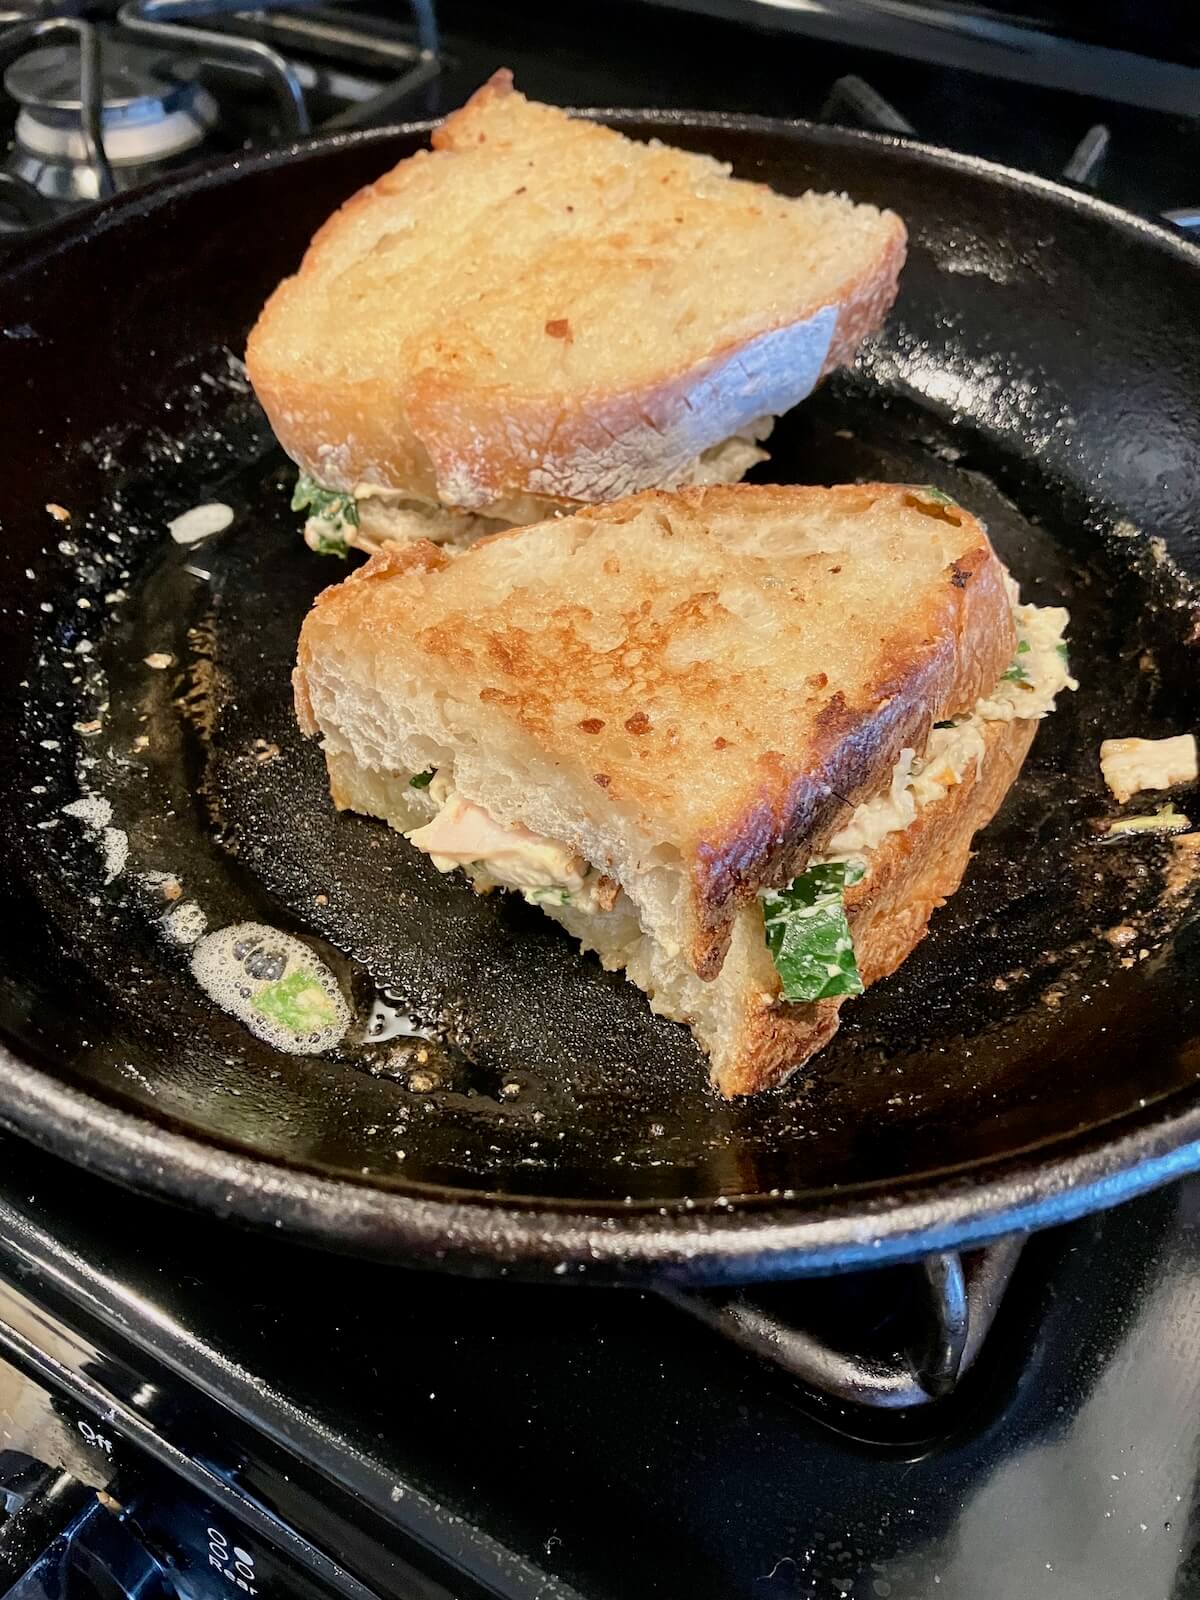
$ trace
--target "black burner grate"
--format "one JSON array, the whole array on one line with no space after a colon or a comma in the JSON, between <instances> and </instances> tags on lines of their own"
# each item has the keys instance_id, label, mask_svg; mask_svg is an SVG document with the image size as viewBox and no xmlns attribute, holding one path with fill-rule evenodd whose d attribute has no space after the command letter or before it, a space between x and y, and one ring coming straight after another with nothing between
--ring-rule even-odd
<instances>
[{"instance_id":1,"label":"black burner grate","mask_svg":"<svg viewBox=\"0 0 1200 1600\"><path fill-rule=\"evenodd\" d=\"M274 118L261 137L242 140L242 144L288 142L314 131L376 124L396 116L425 114L416 97L441 73L443 60L433 0L406 0L407 24L339 8L282 0L269 9L250 10L239 0L125 0L112 22L87 20L71 14L72 0L58 0L47 8L38 0L32 9L0 9L0 71L49 44L65 43L79 53L77 129L83 148L70 159L76 175L70 202L104 197L154 174L150 168L116 176L111 148L106 156L106 67L113 56L132 45L157 49L188 73L211 69L233 74L237 99L266 91L274 104ZM0 232L20 231L57 217L67 208L61 193L50 193L19 171L0 171ZM313 89L323 110L313 111Z\"/></svg>"}]
</instances>

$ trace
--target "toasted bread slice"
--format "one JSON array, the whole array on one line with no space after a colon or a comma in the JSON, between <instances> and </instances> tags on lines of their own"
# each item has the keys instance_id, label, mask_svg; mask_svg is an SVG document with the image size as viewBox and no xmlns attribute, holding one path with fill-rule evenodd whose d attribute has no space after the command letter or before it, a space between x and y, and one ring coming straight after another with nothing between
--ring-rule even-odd
<instances>
[{"instance_id":1,"label":"toasted bread slice","mask_svg":"<svg viewBox=\"0 0 1200 1600\"><path fill-rule=\"evenodd\" d=\"M932 723L970 707L1012 662L1016 638L1004 571L974 517L930 491L882 485L822 489L742 486L642 495L570 517L488 537L451 562L430 543L390 548L318 601L301 632L296 688L303 721L324 735L327 752L384 775L452 769L458 791L500 821L561 841L622 886L646 930L703 980L720 972L737 915L764 888L788 884L861 799L884 785L903 747L923 748Z\"/></svg>"},{"instance_id":2,"label":"toasted bread slice","mask_svg":"<svg viewBox=\"0 0 1200 1600\"><path fill-rule=\"evenodd\" d=\"M433 134L433 150L409 158L348 201L317 233L297 273L275 291L251 335L246 358L252 382L283 446L303 470L331 491L371 491L367 520L386 511L386 495L401 496L406 529L422 503L439 512L437 538L461 538L464 528L447 510L514 522L572 504L612 500L641 488L740 475L755 457L755 424L795 405L829 369L847 362L893 302L907 238L899 217L831 194L786 198L759 184L731 179L724 164L655 143L646 144L522 97L501 72ZM720 447L741 434L740 448Z\"/></svg>"}]
</instances>

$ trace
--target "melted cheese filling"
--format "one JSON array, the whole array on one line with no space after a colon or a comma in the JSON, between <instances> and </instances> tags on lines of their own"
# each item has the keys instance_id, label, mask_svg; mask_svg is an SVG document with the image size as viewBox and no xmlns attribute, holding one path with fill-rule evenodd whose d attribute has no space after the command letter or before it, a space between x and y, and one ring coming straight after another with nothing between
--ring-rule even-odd
<instances>
[{"instance_id":1,"label":"melted cheese filling","mask_svg":"<svg viewBox=\"0 0 1200 1600\"><path fill-rule=\"evenodd\" d=\"M1196 779L1198 774L1197 743L1194 735L1189 734L1156 740L1149 740L1136 737L1106 740L1100 746L1100 765L1104 780L1119 804L1123 804L1135 794L1147 790L1164 790Z\"/></svg>"}]
</instances>

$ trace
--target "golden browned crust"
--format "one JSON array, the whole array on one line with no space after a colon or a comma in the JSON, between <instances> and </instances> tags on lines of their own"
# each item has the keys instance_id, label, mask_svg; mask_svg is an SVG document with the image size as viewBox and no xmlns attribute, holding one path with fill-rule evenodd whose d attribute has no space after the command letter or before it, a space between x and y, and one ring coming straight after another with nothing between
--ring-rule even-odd
<instances>
[{"instance_id":1,"label":"golden browned crust","mask_svg":"<svg viewBox=\"0 0 1200 1600\"><path fill-rule=\"evenodd\" d=\"M895 971L925 935L931 915L958 888L969 860L973 836L991 820L1015 780L1038 728L1036 720L987 723L984 732L986 751L983 762L941 800L922 809L908 830L889 835L871 856L867 876L847 892L847 907L860 973L867 986ZM758 1092L782 1081L821 1049L838 1029L841 998L799 1006L754 996L742 1027L739 1051L713 1080L722 1094L730 1097Z\"/></svg>"},{"instance_id":2,"label":"golden browned crust","mask_svg":"<svg viewBox=\"0 0 1200 1600\"><path fill-rule=\"evenodd\" d=\"M907 746L922 748L934 721L963 712L992 687L1011 660L1016 643L1004 573L981 524L961 507L925 498L921 490L864 484L817 491L852 506L864 496L891 494L923 514L963 529L962 551L947 565L937 588L928 592L908 634L875 663L874 676L854 705L836 694L816 716L817 733L801 771L781 753L772 760L759 757L763 781L757 806L715 818L695 844L695 936L691 960L700 977L714 977L724 961L735 912L764 888L790 882ZM745 485L686 491L683 499L702 509L721 505L729 492L742 495ZM762 508L795 490L755 485L748 489Z\"/></svg>"},{"instance_id":3,"label":"golden browned crust","mask_svg":"<svg viewBox=\"0 0 1200 1600\"><path fill-rule=\"evenodd\" d=\"M516 729L584 782L602 787L608 807L644 818L646 830L677 847L692 890L688 959L701 978L719 973L736 914L762 889L789 882L862 798L881 786L903 747L923 748L932 722L964 711L992 687L1013 658L1015 637L1003 570L978 522L964 510L900 485L861 485L830 488L741 485L645 494L556 523L491 535L451 563L427 542L388 548L345 583L321 595L300 636L299 693L312 655L334 647L372 657L371 678L386 677L389 653L403 649L413 666L494 712L498 729ZM742 558L736 540L775 522L810 515L835 519L850 544L837 556L782 556L765 564L790 595L769 646L722 602L761 579L762 563ZM886 575L852 549L858 517L899 546L903 565L923 558L928 576L875 633L872 607L887 611ZM843 688L797 664L817 626L824 625ZM526 589L525 550L546 546L547 590ZM688 578L659 568L679 545L696 555ZM605 566L583 581L594 535ZM623 525L640 517L624 548Z\"/></svg>"},{"instance_id":4,"label":"golden browned crust","mask_svg":"<svg viewBox=\"0 0 1200 1600\"><path fill-rule=\"evenodd\" d=\"M475 510L529 493L562 505L604 501L665 479L682 440L701 429L716 405L737 413L748 351L763 341L787 337L789 350L776 349L769 364L774 372L795 368L809 388L818 375L808 364L809 343L830 338L819 375L850 362L863 338L882 321L895 297L907 246L904 224L883 212L858 270L838 280L835 296L793 293L756 313L719 325L709 348L696 360L690 347L683 362L664 339L660 358L630 388L570 380L523 389L484 366L495 354L457 314L388 371L327 370L295 349L294 328L307 326L342 256L367 248L355 235L375 206L411 196L413 205L473 154L527 136L531 149L551 149L562 139L617 140L612 131L571 121L512 92L511 74L501 71L433 133L433 151L417 153L350 198L317 232L295 276L284 281L267 303L247 342L246 362L254 388L285 451L320 481L349 490L361 481L452 506ZM585 272L579 243L564 247L558 263L537 251L538 282L553 283L562 300L545 329L569 328L577 296L600 274L620 281L628 267L613 237ZM743 183L747 228L756 227L764 186ZM747 398L727 434L781 405L755 405ZM496 196L495 227L505 228L512 196ZM488 133L492 115L506 104L521 108ZM832 302L836 317L831 337L824 318ZM693 454L718 440L706 437ZM803 397L793 388L788 405Z\"/></svg>"}]
</instances>

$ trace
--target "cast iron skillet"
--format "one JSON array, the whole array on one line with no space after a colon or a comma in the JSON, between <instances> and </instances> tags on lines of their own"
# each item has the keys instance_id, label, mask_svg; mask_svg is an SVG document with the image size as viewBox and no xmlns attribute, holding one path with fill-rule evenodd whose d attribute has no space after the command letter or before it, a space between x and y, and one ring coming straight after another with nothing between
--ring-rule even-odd
<instances>
[{"instance_id":1,"label":"cast iron skillet","mask_svg":"<svg viewBox=\"0 0 1200 1600\"><path fill-rule=\"evenodd\" d=\"M0 1123L125 1182L357 1251L469 1268L719 1281L826 1270L962 1244L1100 1206L1200 1163L1200 947L1184 851L1161 840L1103 841L1091 825L1113 811L1096 769L1101 737L1196 728L1200 552L1200 253L1163 231L1078 194L1001 169L885 139L765 120L621 114L621 127L708 151L791 194L813 186L892 206L908 220L913 246L896 312L860 361L778 427L768 476L805 483L879 477L938 484L981 514L1030 598L1069 605L1079 689L1043 727L1020 782L980 847L966 883L901 972L849 1007L837 1041L784 1090L731 1106L714 1097L691 1041L525 906L444 880L382 824L330 811L320 753L296 735L288 681L298 623L315 593L343 571L304 550L287 503L291 480L235 360L258 307L334 204L427 139L426 127L327 140L127 197L36 245L0 279L3 778L0 817L8 860L0 905ZM248 919L304 939L331 965L362 1024L378 995L433 1037L351 1041L325 1058L276 1054L203 997L165 923L164 873L215 928ZM229 532L185 550L166 536L167 519L209 499L234 508Z\"/></svg>"}]
</instances>

